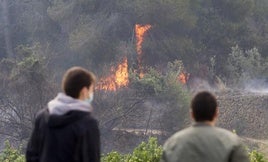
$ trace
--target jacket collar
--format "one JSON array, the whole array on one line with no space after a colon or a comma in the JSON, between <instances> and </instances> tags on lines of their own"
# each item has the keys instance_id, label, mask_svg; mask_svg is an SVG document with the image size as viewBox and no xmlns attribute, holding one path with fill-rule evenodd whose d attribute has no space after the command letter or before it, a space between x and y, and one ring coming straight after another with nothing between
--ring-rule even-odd
<instances>
[{"instance_id":1,"label":"jacket collar","mask_svg":"<svg viewBox=\"0 0 268 162\"><path fill-rule=\"evenodd\" d=\"M73 97L68 96L63 93L59 93L55 99L51 100L48 104L48 105L49 114L59 115L63 115L69 112L70 111L76 110L78 111L91 112L92 110L92 106L88 103L87 102L72 98Z\"/></svg>"}]
</instances>

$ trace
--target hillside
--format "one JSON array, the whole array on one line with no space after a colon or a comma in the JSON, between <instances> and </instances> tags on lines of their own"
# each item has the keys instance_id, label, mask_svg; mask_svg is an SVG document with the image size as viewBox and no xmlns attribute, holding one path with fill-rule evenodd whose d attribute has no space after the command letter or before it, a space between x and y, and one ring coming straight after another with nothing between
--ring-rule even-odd
<instances>
[{"instance_id":1,"label":"hillside","mask_svg":"<svg viewBox=\"0 0 268 162\"><path fill-rule=\"evenodd\" d=\"M163 144L166 139L174 132L190 125L188 111L181 110L170 114L167 105L153 100L150 100L138 105L133 112L129 114L129 115L123 124L119 124L108 133L108 132L103 133L105 139L104 142L104 152L111 150L117 150L121 152L127 152L133 149L136 143L138 143L146 139L150 136L157 137L160 143ZM235 131L244 141L249 148L255 148L263 152L267 152L268 146L267 142L268 132L268 109L267 105L268 101L268 94L249 93L240 91L226 91L222 92L216 92L216 95L219 102L220 114L218 124L218 126L225 128L231 131ZM173 115L184 119L181 119L176 122Z\"/></svg>"},{"instance_id":2,"label":"hillside","mask_svg":"<svg viewBox=\"0 0 268 162\"><path fill-rule=\"evenodd\" d=\"M258 139L267 139L268 135L268 94L255 93L243 92L234 92L228 91L230 92L225 92L217 93L217 95L219 102L220 111L219 126L223 127L230 130L235 130L238 135Z\"/></svg>"}]
</instances>

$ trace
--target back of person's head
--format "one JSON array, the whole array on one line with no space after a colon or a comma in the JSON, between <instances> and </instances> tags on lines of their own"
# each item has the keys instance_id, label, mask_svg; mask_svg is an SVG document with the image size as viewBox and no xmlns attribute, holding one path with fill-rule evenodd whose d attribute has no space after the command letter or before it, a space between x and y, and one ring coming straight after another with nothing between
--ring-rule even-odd
<instances>
[{"instance_id":1,"label":"back of person's head","mask_svg":"<svg viewBox=\"0 0 268 162\"><path fill-rule=\"evenodd\" d=\"M69 69L65 72L65 73L62 80L62 88L64 92L67 96L70 96L77 99L79 96L80 92L84 87L88 87L88 88L93 85L95 81L95 77L94 74L87 70L83 68L79 67L73 67Z\"/></svg>"},{"instance_id":2,"label":"back of person's head","mask_svg":"<svg viewBox=\"0 0 268 162\"><path fill-rule=\"evenodd\" d=\"M197 94L195 96L192 100L191 105L191 109L193 114L194 120L198 122L211 121L213 120L215 115L217 112L217 102L215 96L208 92L204 91L202 92L200 92Z\"/></svg>"}]
</instances>

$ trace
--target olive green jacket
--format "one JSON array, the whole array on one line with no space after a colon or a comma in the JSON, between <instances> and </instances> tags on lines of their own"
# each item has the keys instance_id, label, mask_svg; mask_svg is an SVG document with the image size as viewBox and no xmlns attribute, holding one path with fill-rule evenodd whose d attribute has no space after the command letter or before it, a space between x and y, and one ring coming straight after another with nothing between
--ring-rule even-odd
<instances>
[{"instance_id":1,"label":"olive green jacket","mask_svg":"<svg viewBox=\"0 0 268 162\"><path fill-rule=\"evenodd\" d=\"M176 133L165 142L164 147L164 151L162 157L161 162L249 162L249 159L244 147L240 141L239 137L233 133L221 128L210 126L206 124L202 123L197 123L192 126Z\"/></svg>"}]
</instances>

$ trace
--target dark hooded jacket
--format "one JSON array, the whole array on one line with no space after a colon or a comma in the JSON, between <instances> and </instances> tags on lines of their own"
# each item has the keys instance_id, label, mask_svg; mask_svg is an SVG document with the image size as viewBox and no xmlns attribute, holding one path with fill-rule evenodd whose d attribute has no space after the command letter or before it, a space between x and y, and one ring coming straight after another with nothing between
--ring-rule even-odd
<instances>
[{"instance_id":1,"label":"dark hooded jacket","mask_svg":"<svg viewBox=\"0 0 268 162\"><path fill-rule=\"evenodd\" d=\"M26 161L29 162L100 162L100 139L99 130L97 122L91 115L90 111L74 110L70 109L63 114L51 113L51 109L46 108L40 111L37 116L35 123L33 132L29 141L26 152ZM81 102L76 100L75 100L75 102Z\"/></svg>"}]
</instances>

